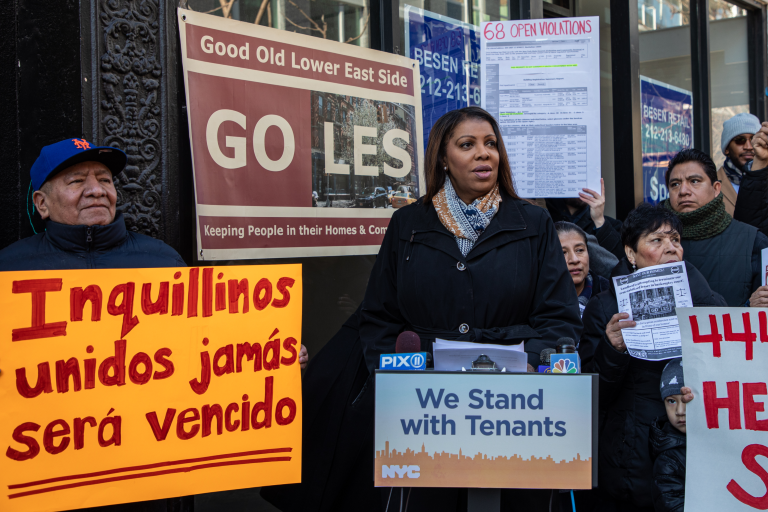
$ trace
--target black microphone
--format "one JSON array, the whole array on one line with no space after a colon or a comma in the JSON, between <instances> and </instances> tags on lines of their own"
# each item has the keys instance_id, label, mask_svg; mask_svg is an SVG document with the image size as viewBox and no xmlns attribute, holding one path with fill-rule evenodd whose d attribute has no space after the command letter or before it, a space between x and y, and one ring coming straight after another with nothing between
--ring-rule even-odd
<instances>
[{"instance_id":1,"label":"black microphone","mask_svg":"<svg viewBox=\"0 0 768 512\"><path fill-rule=\"evenodd\" d=\"M544 348L540 353L540 364L537 369L538 373L550 373L551 356L556 352L555 349L549 348Z\"/></svg>"},{"instance_id":2,"label":"black microphone","mask_svg":"<svg viewBox=\"0 0 768 512\"><path fill-rule=\"evenodd\" d=\"M555 351L557 350L550 348L546 348L541 351L540 356L540 361L542 365L549 366L550 364L551 355L557 352Z\"/></svg>"},{"instance_id":3,"label":"black microphone","mask_svg":"<svg viewBox=\"0 0 768 512\"><path fill-rule=\"evenodd\" d=\"M409 331L405 331L398 335L396 342L396 353L413 353L421 351L421 341L419 336L415 332Z\"/></svg>"},{"instance_id":4,"label":"black microphone","mask_svg":"<svg viewBox=\"0 0 768 512\"><path fill-rule=\"evenodd\" d=\"M557 340L558 341L556 353L560 354L567 353L576 353L576 344L572 338L568 337L564 337Z\"/></svg>"}]
</instances>

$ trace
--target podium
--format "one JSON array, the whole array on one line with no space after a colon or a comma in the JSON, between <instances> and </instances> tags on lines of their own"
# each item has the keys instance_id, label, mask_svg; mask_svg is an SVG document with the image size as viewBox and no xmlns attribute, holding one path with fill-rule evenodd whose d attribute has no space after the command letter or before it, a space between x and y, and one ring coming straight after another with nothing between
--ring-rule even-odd
<instances>
[{"instance_id":1,"label":"podium","mask_svg":"<svg viewBox=\"0 0 768 512\"><path fill-rule=\"evenodd\" d=\"M598 376L594 374L552 374L484 372L398 371L377 370L375 374L375 427L374 482L377 487L448 487L469 489L468 510L500 510L500 489L591 489L597 485L597 432Z\"/></svg>"}]
</instances>

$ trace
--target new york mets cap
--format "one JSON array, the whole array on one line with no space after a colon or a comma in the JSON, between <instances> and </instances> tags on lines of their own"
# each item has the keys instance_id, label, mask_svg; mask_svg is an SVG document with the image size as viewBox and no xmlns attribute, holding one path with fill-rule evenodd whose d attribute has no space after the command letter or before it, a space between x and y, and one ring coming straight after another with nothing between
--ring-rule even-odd
<instances>
[{"instance_id":1,"label":"new york mets cap","mask_svg":"<svg viewBox=\"0 0 768 512\"><path fill-rule=\"evenodd\" d=\"M30 175L32 186L35 191L39 190L46 180L61 171L76 164L87 161L96 161L102 163L109 168L113 175L122 171L126 164L127 156L122 150L108 146L95 146L84 139L71 138L43 147L38 158L30 169Z\"/></svg>"}]
</instances>

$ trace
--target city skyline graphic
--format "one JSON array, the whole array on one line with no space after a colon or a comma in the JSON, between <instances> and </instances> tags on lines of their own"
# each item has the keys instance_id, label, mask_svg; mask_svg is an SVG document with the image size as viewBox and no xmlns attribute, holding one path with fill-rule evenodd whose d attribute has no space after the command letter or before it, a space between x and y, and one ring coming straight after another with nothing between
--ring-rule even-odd
<instances>
[{"instance_id":1,"label":"city skyline graphic","mask_svg":"<svg viewBox=\"0 0 768 512\"><path fill-rule=\"evenodd\" d=\"M375 455L375 485L383 487L464 487L487 488L552 488L552 481L558 481L558 488L579 489L592 489L592 469L591 458L582 459L578 452L575 458L568 460L556 461L549 456L540 458L535 456L525 459L519 455L505 456L492 456L479 452L471 456L464 454L460 448L459 453L437 452L429 453L426 449L426 443L422 444L421 451L417 452L407 447L403 453L389 447L389 441L385 441L385 450L376 450ZM413 478L406 475L384 478L383 466L404 466L418 466L418 478Z\"/></svg>"}]
</instances>

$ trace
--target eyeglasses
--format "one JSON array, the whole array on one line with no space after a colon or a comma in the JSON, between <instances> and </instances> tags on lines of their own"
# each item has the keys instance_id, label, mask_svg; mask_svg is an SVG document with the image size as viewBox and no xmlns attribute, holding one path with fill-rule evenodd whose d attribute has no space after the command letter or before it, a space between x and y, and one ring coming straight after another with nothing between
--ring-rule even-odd
<instances>
[{"instance_id":1,"label":"eyeglasses","mask_svg":"<svg viewBox=\"0 0 768 512\"><path fill-rule=\"evenodd\" d=\"M752 139L745 136L738 136L734 138L731 141L740 146L744 145L747 141L747 140Z\"/></svg>"}]
</instances>

